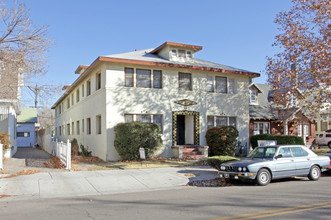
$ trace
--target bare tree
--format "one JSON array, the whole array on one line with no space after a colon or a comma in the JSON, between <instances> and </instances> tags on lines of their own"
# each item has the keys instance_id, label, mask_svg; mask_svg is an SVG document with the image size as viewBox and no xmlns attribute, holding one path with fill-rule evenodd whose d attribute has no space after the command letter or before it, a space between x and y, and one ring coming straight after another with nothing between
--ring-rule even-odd
<instances>
[{"instance_id":1,"label":"bare tree","mask_svg":"<svg viewBox=\"0 0 331 220\"><path fill-rule=\"evenodd\" d=\"M54 125L55 115L54 110L51 109L47 107L42 107L42 108L38 110L38 122L40 123L40 127L43 128L45 128L49 126Z\"/></svg>"},{"instance_id":2,"label":"bare tree","mask_svg":"<svg viewBox=\"0 0 331 220\"><path fill-rule=\"evenodd\" d=\"M0 0L0 83L2 88L7 87L0 95L0 97L6 94L7 90L13 92L13 96L15 97L15 91L17 94L17 87L19 87L23 81L23 74L28 78L37 74L45 73L46 56L46 52L52 42L46 37L48 26L36 27L33 24L30 18L30 11L26 8L25 4L18 4L15 0L13 7L10 8Z\"/></svg>"},{"instance_id":3,"label":"bare tree","mask_svg":"<svg viewBox=\"0 0 331 220\"><path fill-rule=\"evenodd\" d=\"M331 84L331 73L330 69L331 63L331 4L330 0L292 0L292 6L289 11L279 13L276 18L275 22L279 25L280 34L275 37L276 41L274 46L278 46L283 50L272 58L268 58L266 69L268 76L268 82L274 87L275 91L273 95L275 105L287 108L293 107L293 98L296 98L301 107L311 113L318 113L322 108L330 110Z\"/></svg>"}]
</instances>

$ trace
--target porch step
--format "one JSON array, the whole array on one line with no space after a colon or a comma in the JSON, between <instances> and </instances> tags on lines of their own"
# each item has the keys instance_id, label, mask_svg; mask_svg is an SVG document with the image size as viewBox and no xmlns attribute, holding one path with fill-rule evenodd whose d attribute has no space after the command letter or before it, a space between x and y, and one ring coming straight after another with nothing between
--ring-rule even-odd
<instances>
[{"instance_id":1,"label":"porch step","mask_svg":"<svg viewBox=\"0 0 331 220\"><path fill-rule=\"evenodd\" d=\"M183 158L190 159L198 159L203 157L203 156L199 150L196 146L183 146L183 152L182 150L183 156Z\"/></svg>"}]
</instances>

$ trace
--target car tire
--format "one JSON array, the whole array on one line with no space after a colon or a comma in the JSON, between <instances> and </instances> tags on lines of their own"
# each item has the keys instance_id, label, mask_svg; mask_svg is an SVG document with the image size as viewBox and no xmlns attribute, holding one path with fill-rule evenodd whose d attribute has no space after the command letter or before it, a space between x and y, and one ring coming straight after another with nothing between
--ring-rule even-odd
<instances>
[{"instance_id":1,"label":"car tire","mask_svg":"<svg viewBox=\"0 0 331 220\"><path fill-rule=\"evenodd\" d=\"M331 142L330 143L329 141L328 146L331 150Z\"/></svg>"},{"instance_id":2,"label":"car tire","mask_svg":"<svg viewBox=\"0 0 331 220\"><path fill-rule=\"evenodd\" d=\"M266 169L260 169L258 173L257 174L256 179L256 183L261 186L265 186L269 184L271 180L271 173Z\"/></svg>"},{"instance_id":3,"label":"car tire","mask_svg":"<svg viewBox=\"0 0 331 220\"><path fill-rule=\"evenodd\" d=\"M320 178L321 174L321 170L320 169L317 165L313 165L311 168L308 176L309 180L316 181Z\"/></svg>"}]
</instances>

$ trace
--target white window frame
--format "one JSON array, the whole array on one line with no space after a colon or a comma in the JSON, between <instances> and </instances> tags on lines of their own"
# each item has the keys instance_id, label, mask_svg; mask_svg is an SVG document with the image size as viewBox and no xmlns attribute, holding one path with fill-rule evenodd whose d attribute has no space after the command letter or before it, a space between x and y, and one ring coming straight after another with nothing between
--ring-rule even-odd
<instances>
[{"instance_id":1,"label":"white window frame","mask_svg":"<svg viewBox=\"0 0 331 220\"><path fill-rule=\"evenodd\" d=\"M237 117L235 116L222 116L212 115L208 115L207 118L207 129L211 128L212 127L208 127L208 118L213 117L213 127L219 126L217 124L217 120L222 118L226 120L226 124L223 125L227 125L229 126L230 124L230 118L233 119L235 119L235 126L233 127L237 128ZM222 125L224 124L220 124Z\"/></svg>"},{"instance_id":2,"label":"white window frame","mask_svg":"<svg viewBox=\"0 0 331 220\"><path fill-rule=\"evenodd\" d=\"M259 134L261 134L260 131L260 125L264 126L262 128L262 134L266 134L270 134L270 122L254 122L254 135ZM257 130L256 128L255 124L256 126L257 124ZM266 126L267 125L269 126ZM266 129L267 128L269 129Z\"/></svg>"},{"instance_id":3,"label":"white window frame","mask_svg":"<svg viewBox=\"0 0 331 220\"><path fill-rule=\"evenodd\" d=\"M250 90L250 104L254 104L252 105L257 104L257 91L253 90Z\"/></svg>"}]
</instances>

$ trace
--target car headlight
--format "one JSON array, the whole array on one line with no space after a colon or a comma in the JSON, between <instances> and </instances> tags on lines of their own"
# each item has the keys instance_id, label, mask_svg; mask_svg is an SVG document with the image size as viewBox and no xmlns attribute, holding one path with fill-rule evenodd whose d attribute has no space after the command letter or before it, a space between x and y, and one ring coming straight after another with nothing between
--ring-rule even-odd
<instances>
[{"instance_id":1,"label":"car headlight","mask_svg":"<svg viewBox=\"0 0 331 220\"><path fill-rule=\"evenodd\" d=\"M244 171L242 172L244 172L248 171L247 170L246 166L245 168L244 166L242 170Z\"/></svg>"},{"instance_id":2,"label":"car headlight","mask_svg":"<svg viewBox=\"0 0 331 220\"><path fill-rule=\"evenodd\" d=\"M241 172L242 170L241 166L240 168L239 166L238 171Z\"/></svg>"},{"instance_id":3,"label":"car headlight","mask_svg":"<svg viewBox=\"0 0 331 220\"><path fill-rule=\"evenodd\" d=\"M224 171L226 169L225 166L221 166L221 170Z\"/></svg>"}]
</instances>

